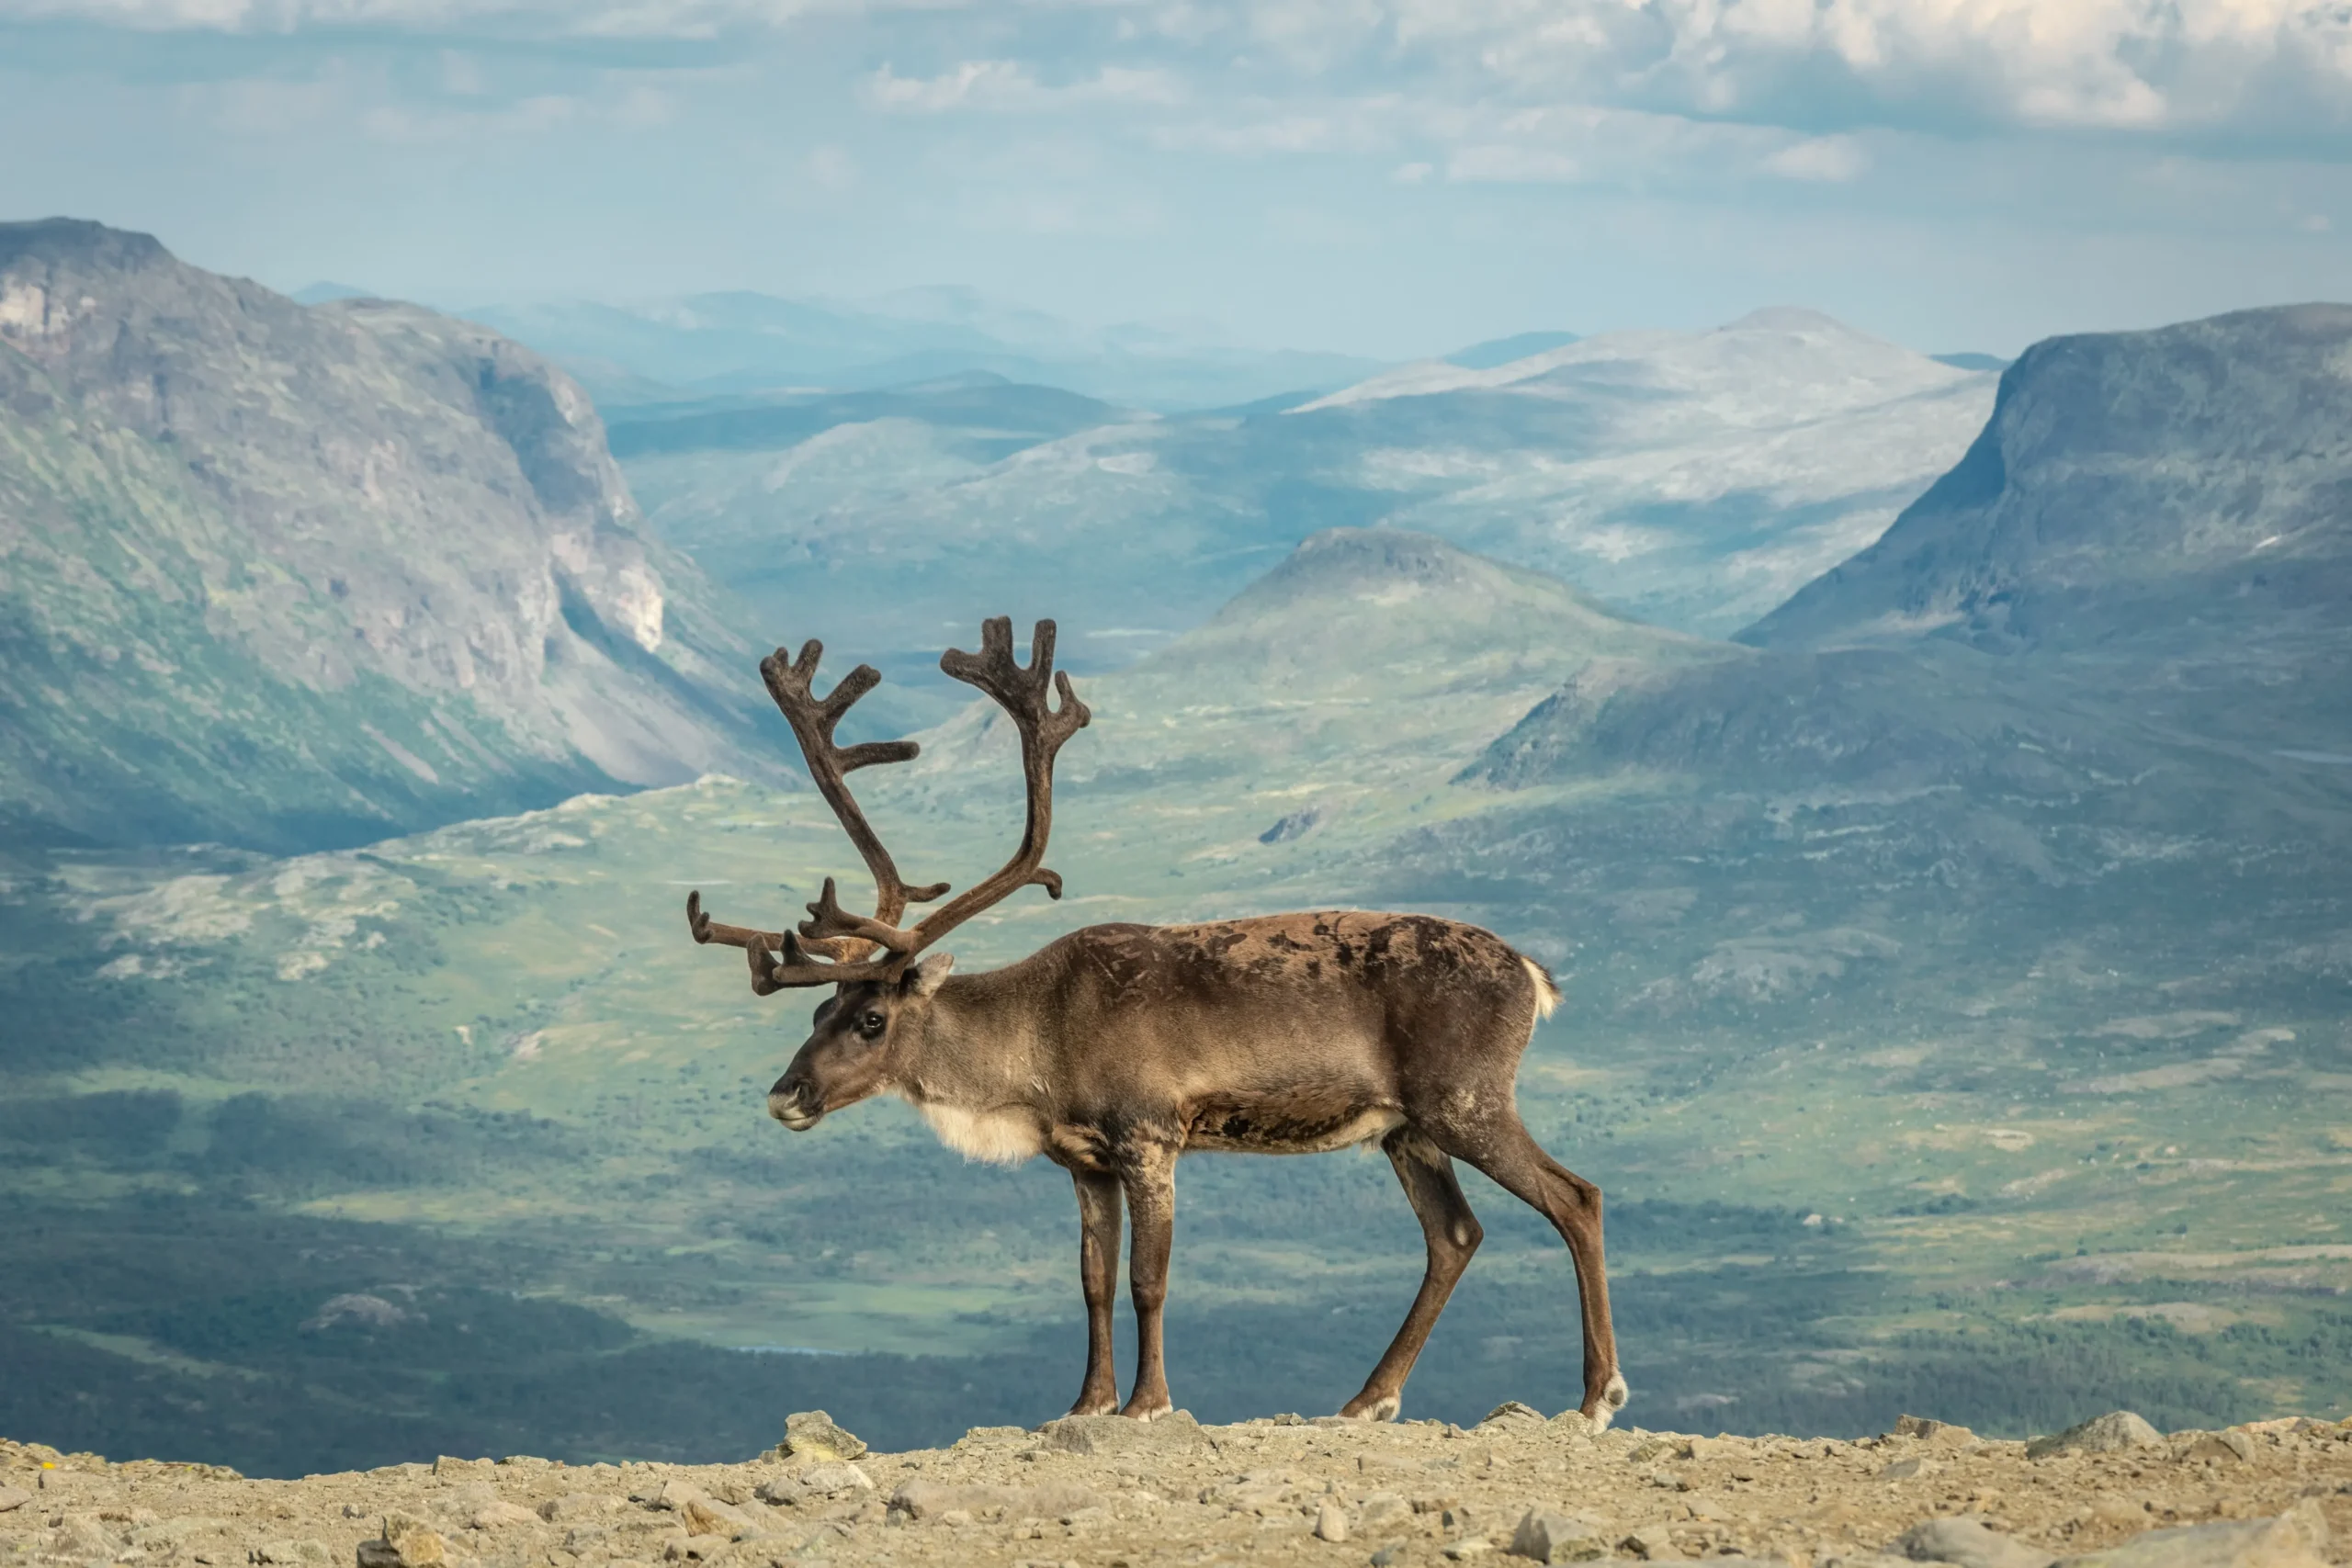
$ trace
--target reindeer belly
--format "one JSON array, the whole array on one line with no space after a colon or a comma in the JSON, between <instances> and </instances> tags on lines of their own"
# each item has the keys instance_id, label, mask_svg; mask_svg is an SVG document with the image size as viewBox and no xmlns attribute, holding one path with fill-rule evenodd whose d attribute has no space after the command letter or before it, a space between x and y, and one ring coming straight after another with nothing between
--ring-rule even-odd
<instances>
[{"instance_id":1,"label":"reindeer belly","mask_svg":"<svg viewBox=\"0 0 2352 1568\"><path fill-rule=\"evenodd\" d=\"M1314 1154L1376 1142L1406 1120L1397 1106L1310 1091L1245 1096L1221 1097L1196 1106L1187 1123L1186 1150L1272 1154Z\"/></svg>"}]
</instances>

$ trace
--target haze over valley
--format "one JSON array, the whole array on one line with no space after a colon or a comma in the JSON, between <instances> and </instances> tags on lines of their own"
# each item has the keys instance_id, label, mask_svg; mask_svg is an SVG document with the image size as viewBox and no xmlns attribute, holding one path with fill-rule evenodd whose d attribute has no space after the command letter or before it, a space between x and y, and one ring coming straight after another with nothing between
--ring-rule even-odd
<instances>
[{"instance_id":1,"label":"haze over valley","mask_svg":"<svg viewBox=\"0 0 2352 1568\"><path fill-rule=\"evenodd\" d=\"M922 757L858 785L909 874L969 885L1019 837L1019 763L1007 728L935 669L988 615L1051 616L1093 721L1061 754L1052 861L1067 896L1020 895L956 934L962 966L1006 963L1075 925L1340 907L1415 909L1484 924L1553 968L1568 1000L1530 1048L1518 1092L1537 1137L1606 1190L1619 1331L1642 1425L1859 1434L1915 1408L2018 1436L2123 1404L2174 1427L2352 1402L2352 306L2294 306L2035 343L2008 366L1926 355L1793 306L1686 331L1535 331L1403 363L1080 330L953 290L869 310L752 296L450 314L329 289L304 304L96 222L0 223L0 1432L281 1475L448 1452L726 1459L774 1443L778 1411L819 1404L886 1446L1058 1413L1080 1328L1061 1173L967 1166L896 1101L786 1134L763 1099L803 1034L807 998L752 996L736 953L687 940L684 891L764 928L860 867L758 683L759 653L821 637L828 682L871 659L888 679L854 713L855 739L920 733ZM1419 1235L1379 1160L1201 1157L1184 1162L1170 1373L1204 1420L1338 1407L1412 1294ZM1568 1269L1549 1229L1472 1177L1488 1238L1414 1378L1405 1413L1469 1422L1509 1397L1557 1408L1580 1387Z\"/></svg>"}]
</instances>

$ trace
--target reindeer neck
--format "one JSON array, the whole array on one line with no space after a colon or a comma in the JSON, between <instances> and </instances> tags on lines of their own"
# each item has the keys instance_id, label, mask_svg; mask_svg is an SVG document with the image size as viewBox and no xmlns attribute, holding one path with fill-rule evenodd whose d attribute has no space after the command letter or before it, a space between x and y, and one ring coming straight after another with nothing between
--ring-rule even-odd
<instances>
[{"instance_id":1,"label":"reindeer neck","mask_svg":"<svg viewBox=\"0 0 2352 1568\"><path fill-rule=\"evenodd\" d=\"M915 1056L904 1077L903 1094L916 1104L951 1105L977 1111L1026 1104L1036 1099L1045 1075L1039 1069L1045 1046L1027 989L1001 971L948 977L932 1000Z\"/></svg>"}]
</instances>

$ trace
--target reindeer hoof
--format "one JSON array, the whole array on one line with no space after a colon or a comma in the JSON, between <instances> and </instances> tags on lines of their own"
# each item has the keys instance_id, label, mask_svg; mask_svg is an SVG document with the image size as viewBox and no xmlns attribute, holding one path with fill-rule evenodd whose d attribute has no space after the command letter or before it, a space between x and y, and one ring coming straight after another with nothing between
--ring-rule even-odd
<instances>
[{"instance_id":1,"label":"reindeer hoof","mask_svg":"<svg viewBox=\"0 0 2352 1568\"><path fill-rule=\"evenodd\" d=\"M1339 1413L1342 1417L1371 1423L1395 1422L1401 1411L1401 1395L1391 1395L1367 1403L1361 1400L1351 1401Z\"/></svg>"},{"instance_id":2,"label":"reindeer hoof","mask_svg":"<svg viewBox=\"0 0 2352 1568\"><path fill-rule=\"evenodd\" d=\"M1147 1423L1173 1414L1172 1403L1164 1400L1154 1405L1140 1405L1132 1402L1120 1414L1129 1418Z\"/></svg>"},{"instance_id":3,"label":"reindeer hoof","mask_svg":"<svg viewBox=\"0 0 2352 1568\"><path fill-rule=\"evenodd\" d=\"M1621 1374L1613 1374L1599 1397L1583 1412L1591 1425L1593 1434L1597 1435L1609 1427L1616 1413L1629 1402L1630 1390Z\"/></svg>"}]
</instances>

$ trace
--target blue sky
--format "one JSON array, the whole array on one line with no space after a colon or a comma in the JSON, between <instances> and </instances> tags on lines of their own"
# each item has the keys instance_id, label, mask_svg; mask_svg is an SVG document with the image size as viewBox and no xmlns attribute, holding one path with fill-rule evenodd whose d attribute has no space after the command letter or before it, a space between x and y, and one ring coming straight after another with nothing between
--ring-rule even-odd
<instances>
[{"instance_id":1,"label":"blue sky","mask_svg":"<svg viewBox=\"0 0 2352 1568\"><path fill-rule=\"evenodd\" d=\"M1765 303L1804 303L1928 350L2014 350L2049 333L2149 324L2256 304L2352 295L2352 8L2294 0L1170 0L890 5L802 0L0 0L0 216L83 215L153 232L191 261L287 288L330 277L450 306L562 297L632 299L718 288L850 298L933 283L962 284L1090 323L1182 320L1224 341L1408 357L1520 330L1712 325Z\"/></svg>"}]
</instances>

